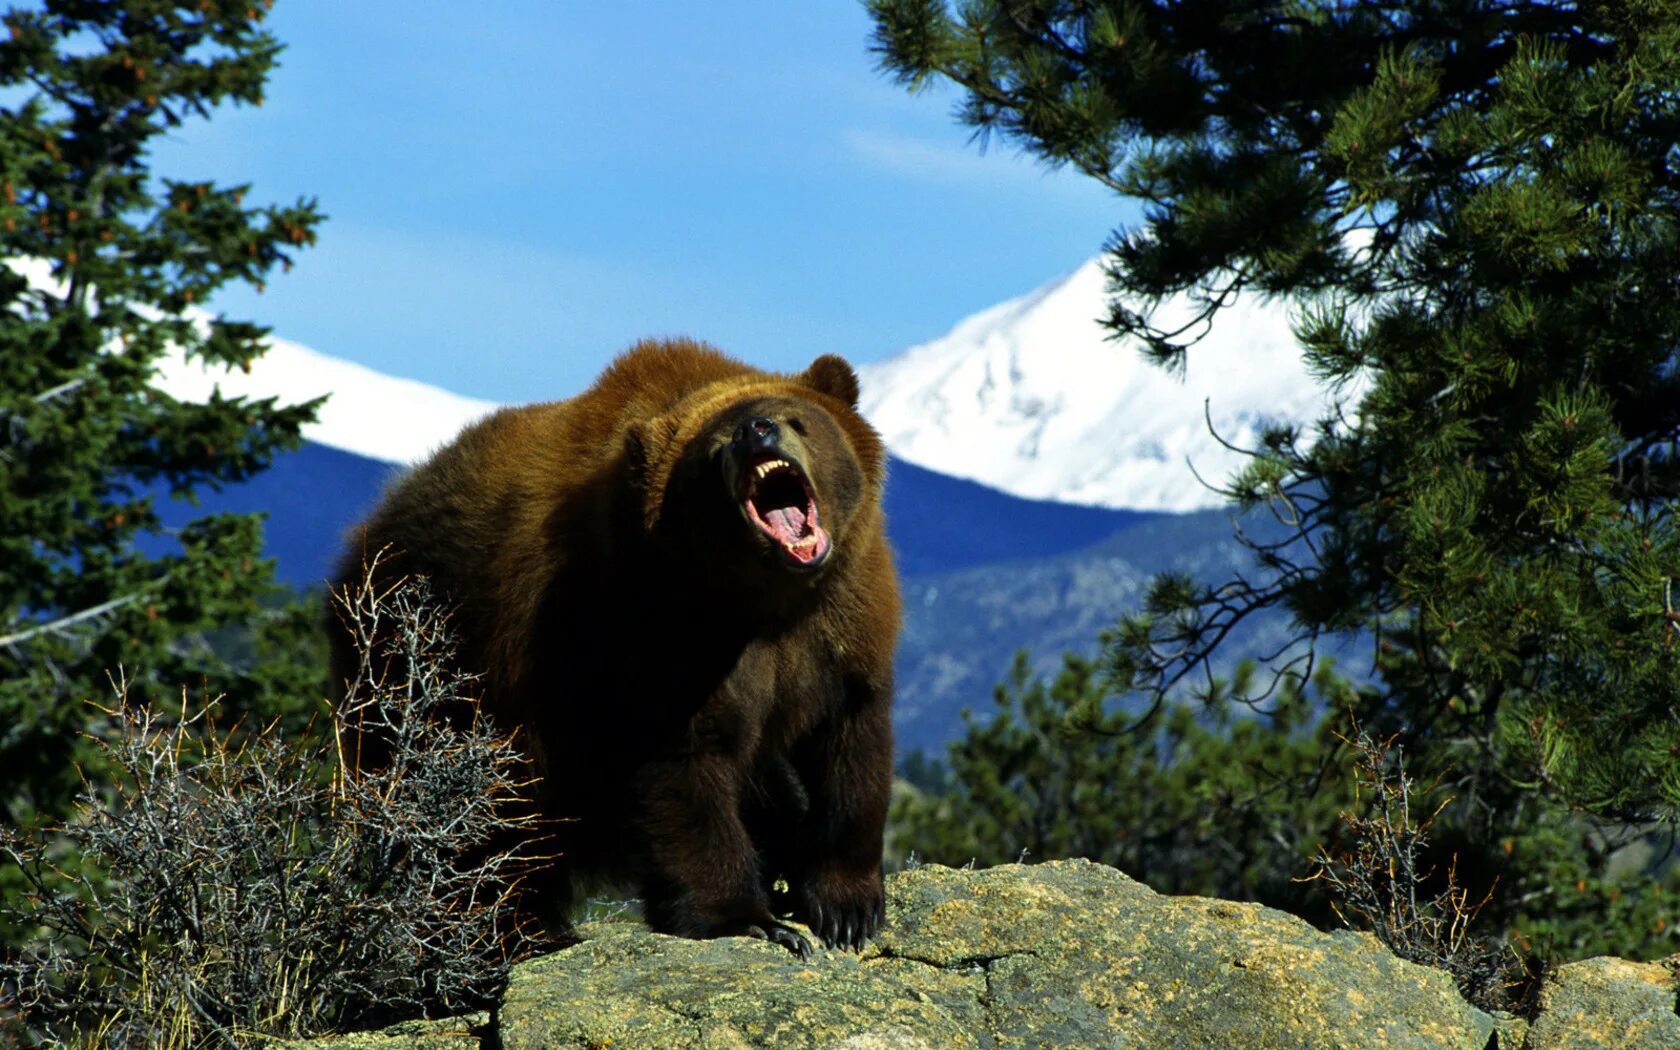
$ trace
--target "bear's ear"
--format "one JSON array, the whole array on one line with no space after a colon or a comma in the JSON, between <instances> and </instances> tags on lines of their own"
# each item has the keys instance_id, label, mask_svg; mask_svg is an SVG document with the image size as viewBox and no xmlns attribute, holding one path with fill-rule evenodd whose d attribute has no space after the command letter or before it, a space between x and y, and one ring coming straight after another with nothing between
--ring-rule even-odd
<instances>
[{"instance_id":1,"label":"bear's ear","mask_svg":"<svg viewBox=\"0 0 1680 1050\"><path fill-rule=\"evenodd\" d=\"M667 417L655 417L631 422L626 429L624 438L626 455L631 465L640 471L649 468L662 454L674 436L677 425L676 421Z\"/></svg>"},{"instance_id":2,"label":"bear's ear","mask_svg":"<svg viewBox=\"0 0 1680 1050\"><path fill-rule=\"evenodd\" d=\"M630 463L638 468L645 467L647 459L647 422L638 420L630 423L625 433L624 441L626 454Z\"/></svg>"},{"instance_id":3,"label":"bear's ear","mask_svg":"<svg viewBox=\"0 0 1680 1050\"><path fill-rule=\"evenodd\" d=\"M853 408L857 408L859 397L859 385L857 377L851 366L841 357L829 353L818 357L799 378L801 382L812 389L840 400Z\"/></svg>"},{"instance_id":4,"label":"bear's ear","mask_svg":"<svg viewBox=\"0 0 1680 1050\"><path fill-rule=\"evenodd\" d=\"M638 473L645 472L654 453L652 447L656 439L654 427L656 420L637 420L630 423L625 432L624 442L627 459L632 468Z\"/></svg>"}]
</instances>

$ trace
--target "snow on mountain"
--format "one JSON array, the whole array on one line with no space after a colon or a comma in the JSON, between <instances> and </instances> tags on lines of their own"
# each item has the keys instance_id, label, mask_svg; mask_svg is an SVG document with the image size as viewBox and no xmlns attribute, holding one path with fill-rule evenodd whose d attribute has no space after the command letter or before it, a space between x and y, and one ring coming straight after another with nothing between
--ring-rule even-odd
<instances>
[{"instance_id":1,"label":"snow on mountain","mask_svg":"<svg viewBox=\"0 0 1680 1050\"><path fill-rule=\"evenodd\" d=\"M158 387L180 401L206 401L218 388L224 397L276 398L281 405L297 404L331 394L317 412L317 420L301 431L306 440L380 461L406 465L416 463L453 438L467 424L500 407L497 403L458 395L426 383L392 376L284 339L273 338L267 351L245 372L189 359L178 348L158 361ZM10 258L0 261L35 287L63 296L65 286L53 276L51 264L44 259ZM212 315L196 308L188 314L199 325L208 325Z\"/></svg>"},{"instance_id":2,"label":"snow on mountain","mask_svg":"<svg viewBox=\"0 0 1680 1050\"><path fill-rule=\"evenodd\" d=\"M281 404L296 404L331 393L317 413L317 421L302 428L304 439L370 458L398 464L414 464L453 438L467 424L500 407L496 402L461 396L419 381L394 377L283 339L273 339L269 350L253 363L250 374L209 366L177 354L160 361L159 386L180 400L205 400L217 386L224 396L277 397Z\"/></svg>"},{"instance_id":3,"label":"snow on mountain","mask_svg":"<svg viewBox=\"0 0 1680 1050\"><path fill-rule=\"evenodd\" d=\"M158 387L180 401L206 401L218 387L224 397L276 398L281 405L293 405L331 394L317 412L317 421L302 428L306 440L385 462L412 465L454 437L468 423L501 406L493 402L461 396L422 382L391 376L277 337L246 373L189 359L178 348L158 361ZM34 286L62 296L64 288L45 259L11 258L0 261ZM200 326L212 320L208 312L194 309L188 315Z\"/></svg>"},{"instance_id":4,"label":"snow on mountain","mask_svg":"<svg viewBox=\"0 0 1680 1050\"><path fill-rule=\"evenodd\" d=\"M861 407L896 456L936 471L973 480L1024 497L1136 510L1187 511L1220 506L1222 499L1197 480L1190 467L1210 484L1222 484L1244 459L1218 442L1208 428L1238 447L1253 448L1263 422L1309 423L1323 415L1331 401L1304 369L1285 306L1245 297L1220 312L1209 335L1191 349L1183 379L1146 361L1136 347L1109 341L1097 318L1107 315L1104 273L1095 259L1070 275L958 322L945 336L860 369ZM1190 316L1186 300L1165 302L1154 323Z\"/></svg>"}]
</instances>

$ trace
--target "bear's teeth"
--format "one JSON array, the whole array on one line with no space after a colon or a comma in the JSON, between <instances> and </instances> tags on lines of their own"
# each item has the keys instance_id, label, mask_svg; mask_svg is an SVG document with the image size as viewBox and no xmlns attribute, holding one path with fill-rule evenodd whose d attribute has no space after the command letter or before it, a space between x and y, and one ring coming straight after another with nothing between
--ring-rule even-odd
<instances>
[{"instance_id":1,"label":"bear's teeth","mask_svg":"<svg viewBox=\"0 0 1680 1050\"><path fill-rule=\"evenodd\" d=\"M757 478L762 479L775 469L792 466L785 460L777 459L758 464L755 469Z\"/></svg>"}]
</instances>

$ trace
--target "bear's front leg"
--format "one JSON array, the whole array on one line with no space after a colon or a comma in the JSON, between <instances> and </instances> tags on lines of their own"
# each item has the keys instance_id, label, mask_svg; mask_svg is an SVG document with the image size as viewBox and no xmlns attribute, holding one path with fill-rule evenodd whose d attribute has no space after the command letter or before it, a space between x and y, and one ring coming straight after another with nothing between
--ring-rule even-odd
<instances>
[{"instance_id":1,"label":"bear's front leg","mask_svg":"<svg viewBox=\"0 0 1680 1050\"><path fill-rule=\"evenodd\" d=\"M884 892L881 872L884 829L892 782L890 679L874 688L858 680L849 684L847 708L824 722L801 749L800 773L811 799L797 834L791 883L795 918L809 926L830 946L859 950L884 922Z\"/></svg>"},{"instance_id":2,"label":"bear's front leg","mask_svg":"<svg viewBox=\"0 0 1680 1050\"><path fill-rule=\"evenodd\" d=\"M647 921L654 930L694 938L750 936L780 944L805 959L812 955L812 945L800 932L773 917L762 881L759 858L739 812L742 773L737 762L725 754L697 754L651 764L642 778L642 830L646 853L643 890Z\"/></svg>"}]
</instances>

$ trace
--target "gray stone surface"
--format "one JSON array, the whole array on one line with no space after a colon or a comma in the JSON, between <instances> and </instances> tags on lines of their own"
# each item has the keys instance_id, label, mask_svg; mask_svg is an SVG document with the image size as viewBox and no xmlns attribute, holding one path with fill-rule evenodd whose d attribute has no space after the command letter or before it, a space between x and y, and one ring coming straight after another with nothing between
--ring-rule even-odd
<instances>
[{"instance_id":1,"label":"gray stone surface","mask_svg":"<svg viewBox=\"0 0 1680 1050\"><path fill-rule=\"evenodd\" d=\"M1493 1030L1493 1019L1461 1001L1445 974L1398 960L1367 936L1320 933L1298 919L1259 906L1161 896L1112 869L1084 861L966 871L929 867L895 877L889 884L889 928L860 956L829 952L805 964L777 947L740 940L694 942L654 936L632 926L586 928L584 945L518 967L499 1017L504 1050L544 1047L1064 1047L1437 1048L1484 1049Z\"/></svg>"},{"instance_id":2,"label":"gray stone surface","mask_svg":"<svg viewBox=\"0 0 1680 1050\"><path fill-rule=\"evenodd\" d=\"M1677 1012L1676 964L1680 964L1680 955L1660 963L1637 963L1606 956L1563 965L1548 976L1540 994L1540 1011L1529 1032L1525 1050L1593 1050L1612 1047L1621 1050L1680 1050L1680 1016Z\"/></svg>"}]
</instances>

